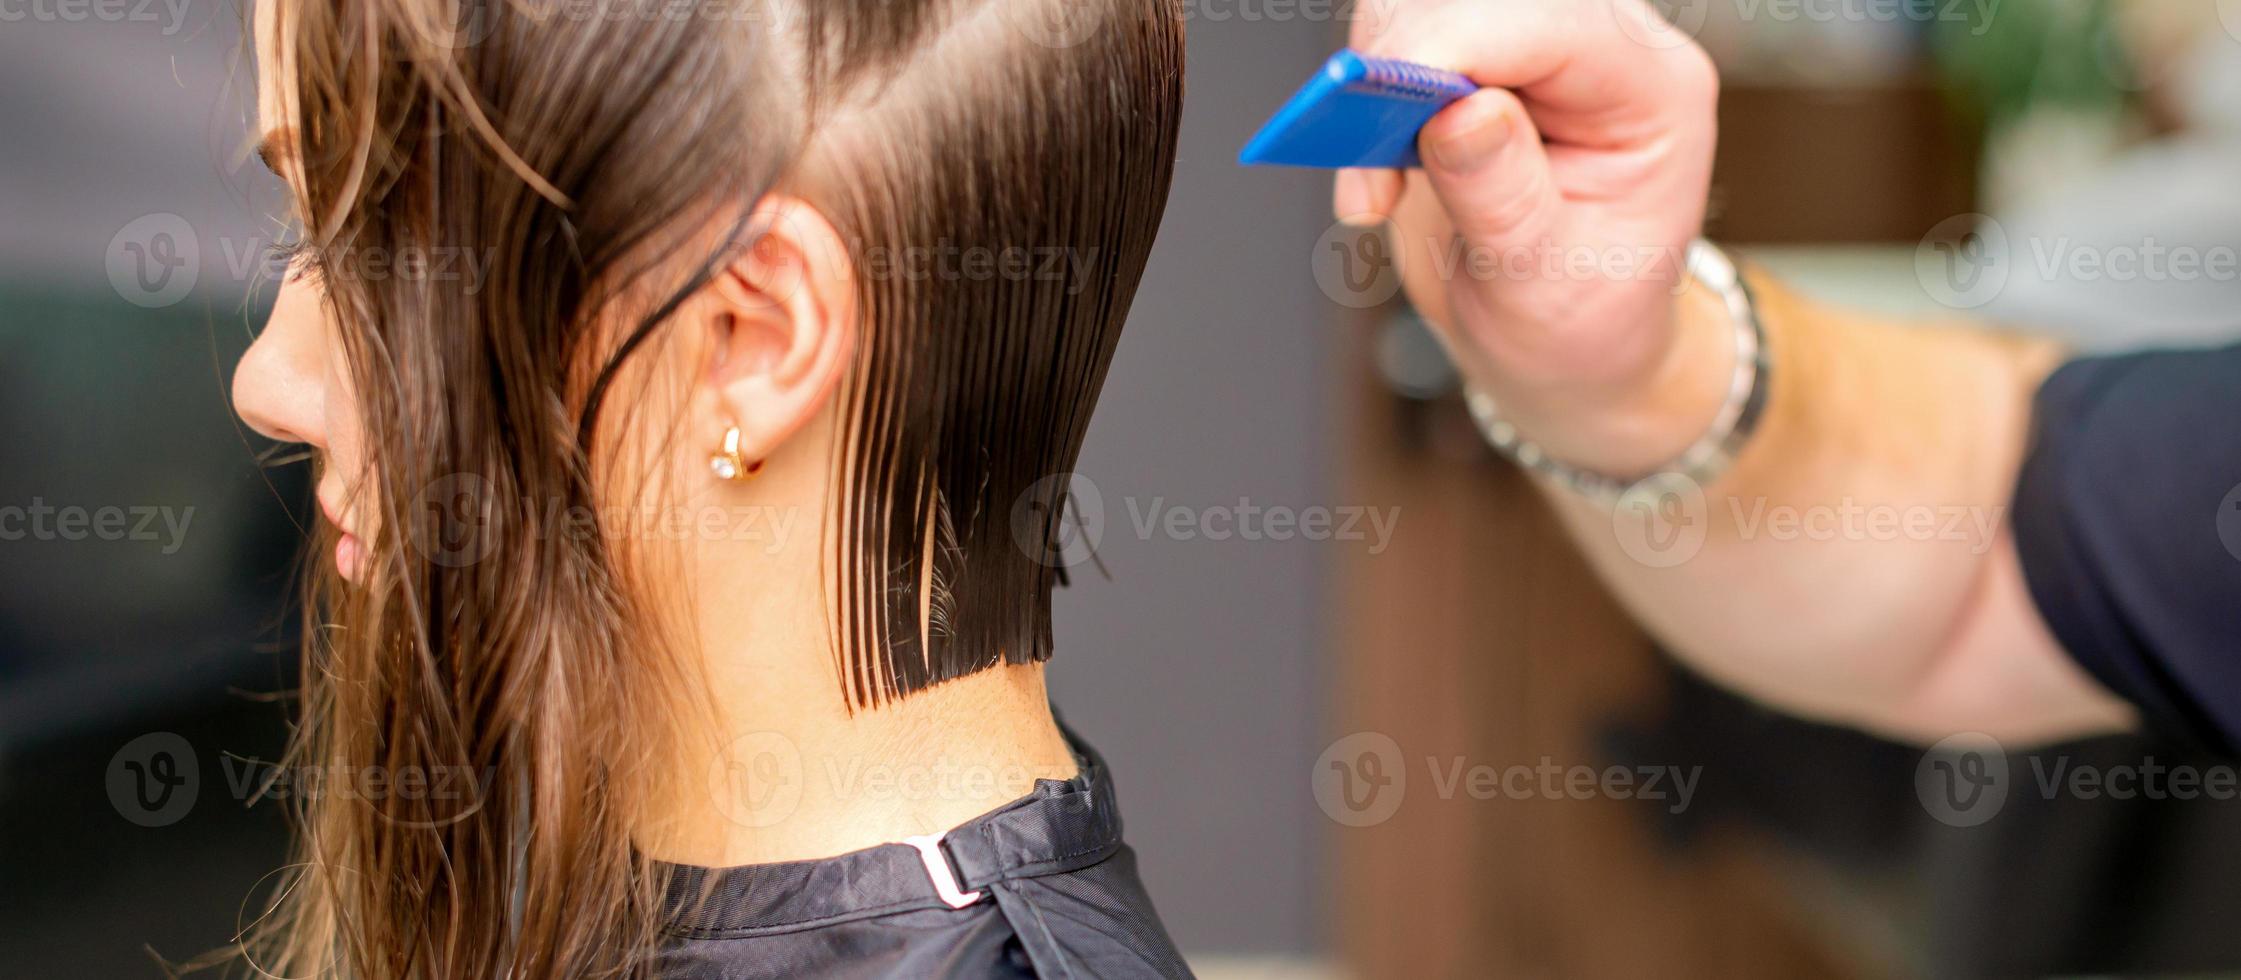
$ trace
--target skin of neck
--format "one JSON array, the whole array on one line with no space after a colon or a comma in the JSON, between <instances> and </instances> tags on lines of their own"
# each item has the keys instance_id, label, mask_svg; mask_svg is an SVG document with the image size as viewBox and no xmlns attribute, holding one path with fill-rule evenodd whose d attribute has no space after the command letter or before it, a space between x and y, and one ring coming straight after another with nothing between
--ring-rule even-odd
<instances>
[{"instance_id":1,"label":"skin of neck","mask_svg":"<svg viewBox=\"0 0 2241 980\"><path fill-rule=\"evenodd\" d=\"M1029 793L1037 779L1071 779L1078 767L1050 712L1042 665L1002 666L947 682L881 706L851 710L843 694L826 606L825 518L834 415L827 411L795 437L750 480L714 482L690 507L721 512L726 533L692 543L686 565L692 657L683 666L707 696L700 707L680 713L678 744L654 764L656 789L636 831L640 848L661 861L715 867L822 858L952 828Z\"/></svg>"}]
</instances>

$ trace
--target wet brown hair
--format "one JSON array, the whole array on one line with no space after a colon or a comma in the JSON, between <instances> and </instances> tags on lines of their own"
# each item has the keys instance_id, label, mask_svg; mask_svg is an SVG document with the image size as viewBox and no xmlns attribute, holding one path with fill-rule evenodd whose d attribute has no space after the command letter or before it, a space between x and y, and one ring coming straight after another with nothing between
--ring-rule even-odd
<instances>
[{"instance_id":1,"label":"wet brown hair","mask_svg":"<svg viewBox=\"0 0 2241 980\"><path fill-rule=\"evenodd\" d=\"M1181 102L1182 21L1164 0L373 0L278 1L268 14L300 105L295 131L304 236L358 394L369 473L358 504L376 514L363 583L343 586L318 562L292 766L465 776L465 795L331 794L300 802L299 854L244 960L285 977L584 977L645 975L663 911L660 869L630 847L629 831L670 711L689 687L626 536L572 533L561 523L612 496L621 453L598 443L602 408L628 401L632 353L660 343L669 316L754 234L750 209L773 190L799 194L830 217L856 255L860 341L842 390L824 583L845 697L860 711L996 664L1040 662L1051 654L1047 539L1167 197ZM469 250L490 268L476 290L442 278L353 275L353 256L414 250ZM912 255L991 255L995 271L912 266ZM710 225L729 231L715 250L700 246Z\"/></svg>"}]
</instances>

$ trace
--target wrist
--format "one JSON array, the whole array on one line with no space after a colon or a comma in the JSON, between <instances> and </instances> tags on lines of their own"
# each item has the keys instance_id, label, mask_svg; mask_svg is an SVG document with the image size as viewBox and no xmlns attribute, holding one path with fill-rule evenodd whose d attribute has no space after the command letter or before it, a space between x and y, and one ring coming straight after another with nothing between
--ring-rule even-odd
<instances>
[{"instance_id":1,"label":"wrist","mask_svg":"<svg viewBox=\"0 0 2241 980\"><path fill-rule=\"evenodd\" d=\"M1501 417L1550 458L1573 468L1623 477L1647 474L1673 464L1714 426L1731 393L1739 353L1734 318L1719 292L1690 276L1667 309L1669 322L1655 329L1664 339L1633 375L1600 385L1562 384L1528 385L1491 367L1464 370L1469 383L1499 404Z\"/></svg>"}]
</instances>

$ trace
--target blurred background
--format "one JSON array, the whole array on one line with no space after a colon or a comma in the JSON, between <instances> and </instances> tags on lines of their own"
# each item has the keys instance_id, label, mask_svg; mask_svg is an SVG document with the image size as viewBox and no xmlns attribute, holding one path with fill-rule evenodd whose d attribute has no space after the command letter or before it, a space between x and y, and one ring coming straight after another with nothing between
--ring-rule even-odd
<instances>
[{"instance_id":1,"label":"blurred background","mask_svg":"<svg viewBox=\"0 0 2241 980\"><path fill-rule=\"evenodd\" d=\"M1208 977L1984 976L2241 970L2241 826L2229 767L2143 735L2010 755L2005 801L1964 813L1920 790L1931 756L1767 713L1671 666L1586 574L1525 482L1474 436L1436 349L1389 286L1334 263L1362 244L1332 227L1321 175L1236 168L1236 147L1344 37L1350 5L1283 0L1193 1L1190 95L1173 204L1080 468L1103 502L1102 565L1060 596L1059 707L1114 763L1146 879L1175 937ZM250 78L230 3L0 3L0 977L136 977L224 943L285 849L278 808L246 805L248 760L273 758L283 739L295 637L285 595L309 513L303 464L267 465L227 408L232 365L262 319L279 197L245 153ZM1726 78L1712 234L1817 294L1894 313L1981 316L2098 349L2230 341L2241 314L2241 4L2208 0L1692 0L1668 8L1679 30L1714 51ZM2222 799L2038 790L2037 773L2148 767L2225 774ZM125 764L154 744L177 765L180 791L153 808ZM1177 509L1229 534L1177 534L1156 517Z\"/></svg>"}]
</instances>

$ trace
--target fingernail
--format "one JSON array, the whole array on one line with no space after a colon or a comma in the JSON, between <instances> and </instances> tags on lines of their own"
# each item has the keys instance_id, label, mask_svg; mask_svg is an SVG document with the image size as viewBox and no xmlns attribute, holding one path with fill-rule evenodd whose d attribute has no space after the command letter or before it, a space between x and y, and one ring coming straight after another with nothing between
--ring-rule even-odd
<instances>
[{"instance_id":1,"label":"fingernail","mask_svg":"<svg viewBox=\"0 0 2241 980\"><path fill-rule=\"evenodd\" d=\"M1368 213L1370 206L1368 181L1362 173L1352 170L1341 170L1335 178L1334 208L1335 215L1340 222L1349 226L1360 227L1378 223L1377 216Z\"/></svg>"},{"instance_id":2,"label":"fingernail","mask_svg":"<svg viewBox=\"0 0 2241 980\"><path fill-rule=\"evenodd\" d=\"M1475 118L1460 130L1436 141L1430 148L1433 159L1442 169L1456 173L1471 173L1488 164L1508 141L1512 125L1508 114L1474 109Z\"/></svg>"}]
</instances>

